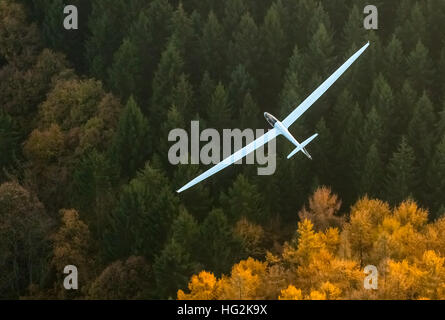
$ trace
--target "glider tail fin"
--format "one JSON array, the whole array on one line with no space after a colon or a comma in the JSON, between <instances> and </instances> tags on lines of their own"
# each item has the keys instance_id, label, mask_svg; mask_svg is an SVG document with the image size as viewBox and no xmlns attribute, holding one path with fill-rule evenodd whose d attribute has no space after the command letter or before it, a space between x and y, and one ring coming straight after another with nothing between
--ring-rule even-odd
<instances>
[{"instance_id":1,"label":"glider tail fin","mask_svg":"<svg viewBox=\"0 0 445 320\"><path fill-rule=\"evenodd\" d=\"M308 144L318 136L318 134L315 134L303 142L300 146L293 150L287 157L287 159L289 159L294 156L294 155L300 151L304 151L303 152L309 159L313 159L312 158L305 148Z\"/></svg>"}]
</instances>

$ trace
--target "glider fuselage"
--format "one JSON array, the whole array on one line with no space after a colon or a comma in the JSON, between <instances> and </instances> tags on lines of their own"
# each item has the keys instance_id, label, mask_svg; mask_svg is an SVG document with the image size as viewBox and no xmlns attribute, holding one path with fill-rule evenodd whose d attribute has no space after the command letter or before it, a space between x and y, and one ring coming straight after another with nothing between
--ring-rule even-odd
<instances>
[{"instance_id":1,"label":"glider fuselage","mask_svg":"<svg viewBox=\"0 0 445 320\"><path fill-rule=\"evenodd\" d=\"M284 136L299 149L301 146L299 142L295 139L289 131L286 126L284 126L282 122L277 119L272 115L265 111L264 116L267 121L272 127L276 128L278 132ZM307 157L311 158L310 154L309 154L305 148L302 148L303 154L304 152Z\"/></svg>"}]
</instances>

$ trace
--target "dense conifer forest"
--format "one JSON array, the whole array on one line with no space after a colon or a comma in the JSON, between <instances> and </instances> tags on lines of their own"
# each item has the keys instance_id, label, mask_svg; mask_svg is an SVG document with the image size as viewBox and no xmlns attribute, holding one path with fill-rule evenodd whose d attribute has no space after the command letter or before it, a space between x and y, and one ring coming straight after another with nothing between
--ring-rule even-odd
<instances>
[{"instance_id":1,"label":"dense conifer forest","mask_svg":"<svg viewBox=\"0 0 445 320\"><path fill-rule=\"evenodd\" d=\"M184 0L70 0L79 10L79 30L64 30L63 25L65 0L0 0L0 298L20 299L445 299L445 2L441 0L372 1L379 11L379 30L366 30L363 26L365 0ZM209 166L192 164L172 165L168 160L168 133L175 128L190 130L190 121L199 119L201 128L269 128L261 113L267 111L282 119L339 66L369 40L371 46L334 86L289 130L300 140L316 132L320 135L308 148L314 161L299 154L287 161L286 156L294 149L286 139L277 139L277 168L273 175L259 176L254 165L235 165L181 194L174 192ZM379 271L379 290L363 289L364 266L375 265ZM78 268L79 290L65 290L63 284L67 264Z\"/></svg>"}]
</instances>

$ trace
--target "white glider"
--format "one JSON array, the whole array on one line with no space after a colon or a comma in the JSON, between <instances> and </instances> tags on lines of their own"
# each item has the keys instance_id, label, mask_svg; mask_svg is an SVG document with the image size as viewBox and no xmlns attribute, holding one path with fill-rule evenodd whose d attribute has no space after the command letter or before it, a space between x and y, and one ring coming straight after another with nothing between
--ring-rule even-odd
<instances>
[{"instance_id":1,"label":"white glider","mask_svg":"<svg viewBox=\"0 0 445 320\"><path fill-rule=\"evenodd\" d=\"M291 113L281 122L265 111L264 115L267 121L273 128L263 135L206 171L189 182L177 191L179 193L193 186L209 177L241 159L278 136L282 135L297 147L286 157L289 159L301 150L309 159L312 159L310 155L305 148L312 140L316 138L318 134L313 135L300 144L291 134L287 129L323 95L369 46L369 41L341 66L324 82Z\"/></svg>"}]
</instances>

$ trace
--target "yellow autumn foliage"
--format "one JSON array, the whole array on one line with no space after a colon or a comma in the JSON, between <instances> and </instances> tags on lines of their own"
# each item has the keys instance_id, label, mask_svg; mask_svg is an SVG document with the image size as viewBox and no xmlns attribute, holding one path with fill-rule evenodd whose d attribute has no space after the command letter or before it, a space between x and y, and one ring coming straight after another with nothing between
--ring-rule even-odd
<instances>
[{"instance_id":1,"label":"yellow autumn foliage","mask_svg":"<svg viewBox=\"0 0 445 320\"><path fill-rule=\"evenodd\" d=\"M206 272L193 276L189 284L190 293L178 292L178 299L260 299L305 300L370 299L445 299L445 217L433 222L428 222L428 212L409 199L393 209L385 202L365 197L352 206L349 221L343 223L340 227L328 227L315 230L313 221L306 218L298 222L298 226L294 237L283 244L281 252L266 252L263 262L250 258L241 261L233 266L230 275L224 275L218 279ZM367 291L364 287L365 276L364 267L371 264L376 266L378 271L378 289ZM321 208L313 202L312 207Z\"/></svg>"}]
</instances>

